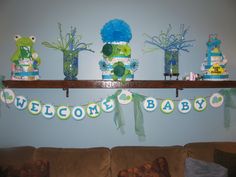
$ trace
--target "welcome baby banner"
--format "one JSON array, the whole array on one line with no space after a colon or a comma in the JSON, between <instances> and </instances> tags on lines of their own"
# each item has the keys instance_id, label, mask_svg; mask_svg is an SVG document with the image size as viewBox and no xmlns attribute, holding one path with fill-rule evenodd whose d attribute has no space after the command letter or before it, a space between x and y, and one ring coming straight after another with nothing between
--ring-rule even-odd
<instances>
[{"instance_id":1,"label":"welcome baby banner","mask_svg":"<svg viewBox=\"0 0 236 177\"><path fill-rule=\"evenodd\" d=\"M38 99L28 99L22 95L16 95L13 90L7 88L3 88L0 94L1 101L7 105L13 105L19 110L27 110L33 115L41 115L47 119L51 119L56 118L63 120L73 119L77 121L83 120L85 117L92 118L96 118L100 116L103 112L107 113L114 112L114 120L116 127L122 131L125 121L122 110L120 105L125 105L133 102L134 107L135 131L136 133L141 139L145 137L145 134L143 124L144 120L142 111L143 109L148 112L160 111L164 114L170 114L176 111L182 114L186 114L191 111L204 112L208 105L214 108L218 108L224 103L225 108L224 111L225 123L225 127L230 127L230 108L236 108L236 105L233 100L232 96L236 94L236 89L225 89L211 95L192 98L179 99L157 98L152 97L143 95L126 90L118 90L112 95L102 99L95 102L90 102L86 104L82 105L67 106L62 104L55 105L43 102Z\"/></svg>"}]
</instances>

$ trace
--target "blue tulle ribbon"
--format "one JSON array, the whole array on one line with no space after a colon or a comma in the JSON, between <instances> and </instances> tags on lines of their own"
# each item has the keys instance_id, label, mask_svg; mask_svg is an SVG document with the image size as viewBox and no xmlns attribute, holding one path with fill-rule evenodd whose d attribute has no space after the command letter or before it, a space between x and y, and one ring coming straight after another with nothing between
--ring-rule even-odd
<instances>
[{"instance_id":1,"label":"blue tulle ribbon","mask_svg":"<svg viewBox=\"0 0 236 177\"><path fill-rule=\"evenodd\" d=\"M232 89L223 89L218 92L224 96L224 126L225 128L229 128L230 127L231 117L230 109L236 109L236 104L233 99L232 96L236 96L236 89L234 88L230 88Z\"/></svg>"}]
</instances>

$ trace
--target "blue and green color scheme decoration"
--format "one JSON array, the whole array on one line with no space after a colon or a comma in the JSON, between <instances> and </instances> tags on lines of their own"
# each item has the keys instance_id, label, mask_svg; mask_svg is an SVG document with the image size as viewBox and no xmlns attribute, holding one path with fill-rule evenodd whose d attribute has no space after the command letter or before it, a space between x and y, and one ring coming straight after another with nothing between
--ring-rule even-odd
<instances>
[{"instance_id":1,"label":"blue and green color scheme decoration","mask_svg":"<svg viewBox=\"0 0 236 177\"><path fill-rule=\"evenodd\" d=\"M134 79L134 73L137 69L139 64L137 60L135 59L131 59L131 48L129 45L130 40L132 39L132 35L131 30L129 26L125 21L118 19L113 19L106 23L101 30L101 36L104 43L105 43L102 49L103 59L99 61L100 70L102 71L102 79L105 80L113 80L115 81L120 80L123 84L125 81L129 81Z\"/></svg>"},{"instance_id":2,"label":"blue and green color scheme decoration","mask_svg":"<svg viewBox=\"0 0 236 177\"><path fill-rule=\"evenodd\" d=\"M58 22L59 36L56 42L51 42L53 43L46 42L46 41L42 43L46 47L62 51L63 55L63 71L65 76L64 80L77 80L78 70L78 61L79 53L83 51L87 51L94 52L90 47L93 43L87 43L81 42L82 36L77 34L77 30L76 27L71 26L71 27L70 31L63 36L62 31L62 25Z\"/></svg>"},{"instance_id":3,"label":"blue and green color scheme decoration","mask_svg":"<svg viewBox=\"0 0 236 177\"><path fill-rule=\"evenodd\" d=\"M172 31L172 27L170 24L165 33L162 30L159 36L149 36L148 34L144 34L146 38L145 42L153 47L149 48L145 49L148 51L153 51L160 48L164 51L164 74L165 80L168 75L170 78L175 75L178 80L179 72L179 52L182 51L189 52L188 48L193 46L192 45L191 43L195 40L186 40L186 35L189 31L189 27L187 28L182 24L181 26L180 24L180 29L179 33L173 33Z\"/></svg>"},{"instance_id":4,"label":"blue and green color scheme decoration","mask_svg":"<svg viewBox=\"0 0 236 177\"><path fill-rule=\"evenodd\" d=\"M217 81L228 80L229 78L229 74L226 68L227 62L228 62L224 55L222 53L220 48L221 42L221 41L216 33L214 33L209 35L209 38L206 44L207 46L206 58L202 64L201 69L203 73L203 79L206 80L213 80Z\"/></svg>"},{"instance_id":5,"label":"blue and green color scheme decoration","mask_svg":"<svg viewBox=\"0 0 236 177\"><path fill-rule=\"evenodd\" d=\"M41 62L41 60L35 50L33 46L36 41L36 37L34 36L26 37L22 37L19 35L15 35L16 46L16 50L14 54L12 55L11 59L12 63L11 68L11 79L14 80L38 80L40 79L39 74L39 66Z\"/></svg>"}]
</instances>

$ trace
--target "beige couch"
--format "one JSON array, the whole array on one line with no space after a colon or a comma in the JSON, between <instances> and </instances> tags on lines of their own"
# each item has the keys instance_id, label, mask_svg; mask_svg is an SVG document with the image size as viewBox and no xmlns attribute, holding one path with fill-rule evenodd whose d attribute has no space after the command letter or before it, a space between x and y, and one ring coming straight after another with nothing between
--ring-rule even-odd
<instances>
[{"instance_id":1,"label":"beige couch","mask_svg":"<svg viewBox=\"0 0 236 177\"><path fill-rule=\"evenodd\" d=\"M186 158L190 157L211 162L213 159L213 153L215 148L234 153L236 153L236 142L201 142L197 143L190 143L183 146L168 146L144 147L136 146L134 147L128 146L109 148L102 147L94 148L50 148L44 147L40 148L28 147L20 147L4 149L0 149L0 166L8 164L15 165L19 165L25 162L35 160L48 160L50 164L50 177L116 177L120 170L130 167L139 166L147 161L151 161L158 157L163 156L166 158L169 165L169 170L172 177L184 177L184 163Z\"/></svg>"}]
</instances>

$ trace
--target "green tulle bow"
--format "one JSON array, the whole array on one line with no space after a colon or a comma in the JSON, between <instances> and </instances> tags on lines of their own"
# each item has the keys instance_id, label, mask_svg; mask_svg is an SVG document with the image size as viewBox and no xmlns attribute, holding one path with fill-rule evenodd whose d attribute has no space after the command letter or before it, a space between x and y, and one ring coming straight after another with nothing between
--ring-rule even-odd
<instances>
[{"instance_id":1,"label":"green tulle bow","mask_svg":"<svg viewBox=\"0 0 236 177\"><path fill-rule=\"evenodd\" d=\"M145 135L143 123L144 123L142 110L141 106L141 102L143 102L145 98L145 96L137 94L138 93L132 93L133 100L132 98L132 100L134 104L134 109L135 127L135 132L137 136L138 136L140 140L144 140L145 139ZM114 121L117 128L120 129L121 133L124 133L124 126L125 124L124 115L117 97L121 92L123 90L117 90L116 93L109 97L108 96L108 100L111 99L113 99L115 104L114 115Z\"/></svg>"},{"instance_id":2,"label":"green tulle bow","mask_svg":"<svg viewBox=\"0 0 236 177\"><path fill-rule=\"evenodd\" d=\"M223 89L218 92L224 96L224 126L225 128L229 128L230 127L231 117L230 109L232 108L235 109L236 107L236 103L235 103L233 98L231 97L236 95L236 89L234 88L230 88L232 89Z\"/></svg>"}]
</instances>

